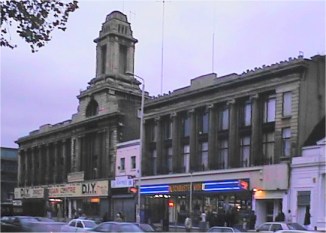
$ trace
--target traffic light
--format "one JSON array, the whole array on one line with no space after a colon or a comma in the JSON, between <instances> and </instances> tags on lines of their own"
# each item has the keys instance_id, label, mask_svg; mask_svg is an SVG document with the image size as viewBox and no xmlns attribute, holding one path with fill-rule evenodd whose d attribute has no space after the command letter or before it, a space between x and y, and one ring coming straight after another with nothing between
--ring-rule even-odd
<instances>
[{"instance_id":1,"label":"traffic light","mask_svg":"<svg viewBox=\"0 0 326 233\"><path fill-rule=\"evenodd\" d=\"M131 193L136 194L138 191L139 190L135 187L129 187L128 189L128 193Z\"/></svg>"},{"instance_id":2,"label":"traffic light","mask_svg":"<svg viewBox=\"0 0 326 233\"><path fill-rule=\"evenodd\" d=\"M168 203L168 207L173 208L174 206L174 202L171 200L169 200Z\"/></svg>"}]
</instances>

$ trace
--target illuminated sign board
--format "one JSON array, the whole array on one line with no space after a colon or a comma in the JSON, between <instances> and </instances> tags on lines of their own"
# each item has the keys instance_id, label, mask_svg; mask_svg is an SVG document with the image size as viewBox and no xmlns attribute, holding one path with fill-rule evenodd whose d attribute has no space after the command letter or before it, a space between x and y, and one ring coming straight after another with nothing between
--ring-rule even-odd
<instances>
[{"instance_id":1,"label":"illuminated sign board","mask_svg":"<svg viewBox=\"0 0 326 233\"><path fill-rule=\"evenodd\" d=\"M156 194L169 193L169 185L147 185L145 186L141 186L140 191L141 194Z\"/></svg>"},{"instance_id":2,"label":"illuminated sign board","mask_svg":"<svg viewBox=\"0 0 326 233\"><path fill-rule=\"evenodd\" d=\"M192 186L192 190L195 191L214 192L237 191L249 190L249 184L248 180L226 180L222 181L211 181L200 183L193 183ZM174 184L166 185L168 184L156 185L147 185L141 186L140 191L141 194L165 194L183 192L189 192L191 184L189 183L185 183L181 184Z\"/></svg>"},{"instance_id":3,"label":"illuminated sign board","mask_svg":"<svg viewBox=\"0 0 326 233\"><path fill-rule=\"evenodd\" d=\"M203 191L209 192L228 191L235 191L248 190L249 188L249 186L248 181L244 180L228 180L224 181L216 181L206 182L202 184L202 187Z\"/></svg>"}]
</instances>

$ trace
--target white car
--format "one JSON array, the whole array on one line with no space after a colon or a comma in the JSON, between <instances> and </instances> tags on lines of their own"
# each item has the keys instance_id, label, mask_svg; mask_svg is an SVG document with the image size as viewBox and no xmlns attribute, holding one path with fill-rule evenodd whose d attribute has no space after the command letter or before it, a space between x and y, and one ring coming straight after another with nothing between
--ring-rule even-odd
<instances>
[{"instance_id":1,"label":"white car","mask_svg":"<svg viewBox=\"0 0 326 233\"><path fill-rule=\"evenodd\" d=\"M84 232L89 230L93 228L97 225L94 220L80 219L74 219L70 221L65 225L61 227L61 231L64 232Z\"/></svg>"},{"instance_id":2,"label":"white car","mask_svg":"<svg viewBox=\"0 0 326 233\"><path fill-rule=\"evenodd\" d=\"M294 223L276 222L266 222L262 224L255 230L258 232L267 233L271 233L282 230L294 230L307 231L307 229L302 225L298 223Z\"/></svg>"}]
</instances>

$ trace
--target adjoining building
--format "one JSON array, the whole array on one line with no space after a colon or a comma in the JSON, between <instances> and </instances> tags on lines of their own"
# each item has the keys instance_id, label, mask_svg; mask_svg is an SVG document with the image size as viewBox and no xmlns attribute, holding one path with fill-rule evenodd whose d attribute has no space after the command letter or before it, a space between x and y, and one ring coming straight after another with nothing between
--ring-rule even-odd
<instances>
[{"instance_id":1,"label":"adjoining building","mask_svg":"<svg viewBox=\"0 0 326 233\"><path fill-rule=\"evenodd\" d=\"M225 212L235 216L234 223L241 224L243 219L247 219L253 209L257 216L256 224L274 220L279 210L287 211L289 207L287 191L289 187L291 158L300 155L301 148L312 130L325 115L325 56L317 55L305 60L302 56L252 70L248 70L242 74L231 74L220 77L213 73L192 79L190 85L159 97L148 100L145 105L145 137L143 146L142 183L141 187L143 210L152 222L176 222L182 224L186 215L191 213L195 224L200 221L200 214L205 211L215 215Z\"/></svg>"},{"instance_id":2,"label":"adjoining building","mask_svg":"<svg viewBox=\"0 0 326 233\"><path fill-rule=\"evenodd\" d=\"M12 215L15 213L19 213L19 203L13 202L14 198L14 189L17 184L17 178L18 156L18 149L14 148L1 147L0 157L1 159L1 215ZM15 206L18 205L18 207Z\"/></svg>"},{"instance_id":3,"label":"adjoining building","mask_svg":"<svg viewBox=\"0 0 326 233\"><path fill-rule=\"evenodd\" d=\"M23 208L24 214L35 215L43 215L47 213L59 217L72 217L81 211L90 216L101 216L108 211L108 202L109 180L115 177L115 160L117 143L139 138L139 122L138 111L140 106L142 93L139 87L139 81L125 73L134 71L134 54L137 41L134 37L126 15L116 10L107 16L98 37L94 41L96 45L96 75L88 84L87 88L79 93L77 97L79 101L78 112L73 114L72 118L54 125L47 124L42 126L37 130L30 132L28 136L22 137L17 140L19 147L18 187L15 191L15 198L23 200Z\"/></svg>"},{"instance_id":4,"label":"adjoining building","mask_svg":"<svg viewBox=\"0 0 326 233\"><path fill-rule=\"evenodd\" d=\"M118 143L117 146L115 177L111 182L110 190L110 197L112 201L112 212L116 214L120 212L123 216L125 221L135 221L136 207L136 197L138 190L136 187L136 181L139 176L139 166L140 144L140 140L132 140L126 142Z\"/></svg>"},{"instance_id":5,"label":"adjoining building","mask_svg":"<svg viewBox=\"0 0 326 233\"><path fill-rule=\"evenodd\" d=\"M326 172L326 152L325 147L326 143L325 132L325 118L317 126L316 130L322 133L323 137L321 138L317 136L318 140L317 142L313 143L309 139L307 144L302 149L302 156L293 158L291 166L291 179L289 193L289 208L292 221L304 224L307 211L309 211L311 215L310 222L310 229L326 230L326 212L325 205L326 195L325 186L326 182L325 178ZM314 133L312 138L316 138Z\"/></svg>"}]
</instances>

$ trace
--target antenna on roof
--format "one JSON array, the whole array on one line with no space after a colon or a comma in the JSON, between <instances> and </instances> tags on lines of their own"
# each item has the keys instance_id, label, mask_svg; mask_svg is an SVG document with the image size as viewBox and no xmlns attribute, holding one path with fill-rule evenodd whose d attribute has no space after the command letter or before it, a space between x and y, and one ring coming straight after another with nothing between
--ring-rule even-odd
<instances>
[{"instance_id":1,"label":"antenna on roof","mask_svg":"<svg viewBox=\"0 0 326 233\"><path fill-rule=\"evenodd\" d=\"M162 12L162 34L161 51L161 88L160 92L162 95L163 85L163 73L164 57L164 12L165 4L165 0L163 0L162 3L163 3Z\"/></svg>"},{"instance_id":2,"label":"antenna on roof","mask_svg":"<svg viewBox=\"0 0 326 233\"><path fill-rule=\"evenodd\" d=\"M215 2L213 2L214 6L213 4L213 12L212 16L213 26L212 43L212 73L214 73L215 53Z\"/></svg>"}]
</instances>

